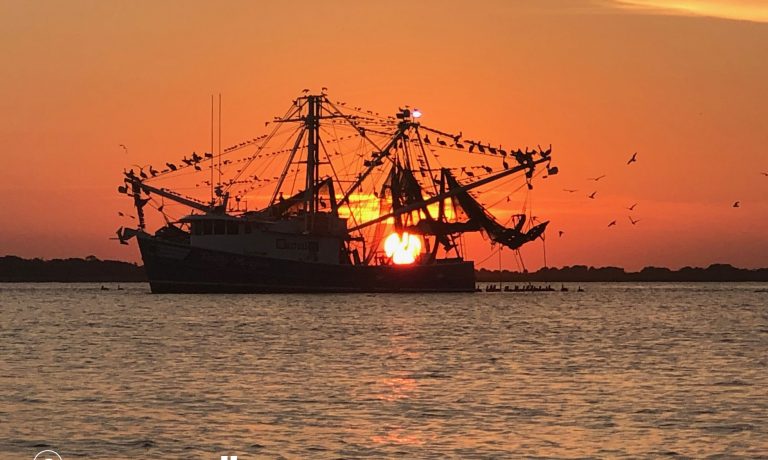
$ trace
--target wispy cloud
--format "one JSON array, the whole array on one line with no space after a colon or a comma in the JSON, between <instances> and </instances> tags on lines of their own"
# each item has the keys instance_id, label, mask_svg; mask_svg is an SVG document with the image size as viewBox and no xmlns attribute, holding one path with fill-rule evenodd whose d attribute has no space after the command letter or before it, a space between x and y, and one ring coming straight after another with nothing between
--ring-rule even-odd
<instances>
[{"instance_id":1,"label":"wispy cloud","mask_svg":"<svg viewBox=\"0 0 768 460\"><path fill-rule=\"evenodd\" d=\"M691 16L701 16L764 23L768 23L768 0L612 0L613 6L625 9L631 9L655 12L662 14L675 14Z\"/></svg>"}]
</instances>

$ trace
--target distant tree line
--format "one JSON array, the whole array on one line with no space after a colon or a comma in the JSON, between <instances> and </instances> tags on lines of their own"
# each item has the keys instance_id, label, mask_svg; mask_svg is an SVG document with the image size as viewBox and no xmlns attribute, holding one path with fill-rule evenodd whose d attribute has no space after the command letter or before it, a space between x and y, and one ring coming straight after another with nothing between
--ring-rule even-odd
<instances>
[{"instance_id":1,"label":"distant tree line","mask_svg":"<svg viewBox=\"0 0 768 460\"><path fill-rule=\"evenodd\" d=\"M534 272L522 272L490 270L482 269L476 272L476 281L487 282L498 282L502 281L519 282L721 282L768 281L768 268L754 269L745 269L737 268L727 264L713 264L706 268L686 267L676 270L659 267L647 267L637 272L627 272L623 269L616 267L604 267L598 268L581 265L569 266L561 268L543 268Z\"/></svg>"},{"instance_id":2,"label":"distant tree line","mask_svg":"<svg viewBox=\"0 0 768 460\"><path fill-rule=\"evenodd\" d=\"M604 267L598 268L579 265L556 268L545 268L532 272L524 272L489 270L483 269L476 271L476 280L480 282L656 282L726 282L749 281L768 281L768 268L754 269L740 269L727 264L713 264L706 268L685 267L678 270L656 267L647 267L638 272L629 272L617 267ZM128 262L109 260L101 260L95 257L44 260L39 258L25 259L14 256L0 257L0 282L140 282L147 281L143 266Z\"/></svg>"},{"instance_id":3,"label":"distant tree line","mask_svg":"<svg viewBox=\"0 0 768 460\"><path fill-rule=\"evenodd\" d=\"M0 257L0 282L139 282L147 280L143 267L132 263L110 260L100 260L94 256L89 256L84 259L78 258L44 260L39 258L31 259L25 259L14 256Z\"/></svg>"}]
</instances>

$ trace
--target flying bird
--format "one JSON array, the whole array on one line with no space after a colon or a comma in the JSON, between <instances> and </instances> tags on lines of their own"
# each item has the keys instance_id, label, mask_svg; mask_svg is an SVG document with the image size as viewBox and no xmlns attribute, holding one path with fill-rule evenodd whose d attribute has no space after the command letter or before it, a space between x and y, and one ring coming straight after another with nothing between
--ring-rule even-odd
<instances>
[{"instance_id":1,"label":"flying bird","mask_svg":"<svg viewBox=\"0 0 768 460\"><path fill-rule=\"evenodd\" d=\"M127 148L124 144L119 144L119 148L120 146L124 151L124 153L127 153L128 149Z\"/></svg>"},{"instance_id":2,"label":"flying bird","mask_svg":"<svg viewBox=\"0 0 768 460\"><path fill-rule=\"evenodd\" d=\"M592 178L588 178L588 180L592 180L597 182L598 181L607 176L604 174L597 177Z\"/></svg>"},{"instance_id":3,"label":"flying bird","mask_svg":"<svg viewBox=\"0 0 768 460\"><path fill-rule=\"evenodd\" d=\"M631 164L632 163L637 161L637 152L636 152L634 153L633 153L632 157L628 160L627 165Z\"/></svg>"},{"instance_id":4,"label":"flying bird","mask_svg":"<svg viewBox=\"0 0 768 460\"><path fill-rule=\"evenodd\" d=\"M640 220L641 219L633 220L631 216L628 216L629 219L632 225L636 225Z\"/></svg>"},{"instance_id":5,"label":"flying bird","mask_svg":"<svg viewBox=\"0 0 768 460\"><path fill-rule=\"evenodd\" d=\"M762 172L760 173L764 176L767 176L768 178L768 172Z\"/></svg>"},{"instance_id":6,"label":"flying bird","mask_svg":"<svg viewBox=\"0 0 768 460\"><path fill-rule=\"evenodd\" d=\"M628 211L633 211L635 207L636 207L638 203L635 203L626 209L630 210Z\"/></svg>"},{"instance_id":7,"label":"flying bird","mask_svg":"<svg viewBox=\"0 0 768 460\"><path fill-rule=\"evenodd\" d=\"M591 199L595 199L595 194L596 196L597 191L596 191L591 194L587 196Z\"/></svg>"},{"instance_id":8,"label":"flying bird","mask_svg":"<svg viewBox=\"0 0 768 460\"><path fill-rule=\"evenodd\" d=\"M608 225L608 227L615 226L616 224L616 220L611 221Z\"/></svg>"},{"instance_id":9,"label":"flying bird","mask_svg":"<svg viewBox=\"0 0 768 460\"><path fill-rule=\"evenodd\" d=\"M736 203L735 201L732 207L736 208L740 207L740 201L736 201Z\"/></svg>"},{"instance_id":10,"label":"flying bird","mask_svg":"<svg viewBox=\"0 0 768 460\"><path fill-rule=\"evenodd\" d=\"M564 189L562 190L569 193L573 193L578 191L578 189Z\"/></svg>"},{"instance_id":11,"label":"flying bird","mask_svg":"<svg viewBox=\"0 0 768 460\"><path fill-rule=\"evenodd\" d=\"M562 231L558 231L558 236L561 237L562 237L562 236L565 232L561 230Z\"/></svg>"}]
</instances>

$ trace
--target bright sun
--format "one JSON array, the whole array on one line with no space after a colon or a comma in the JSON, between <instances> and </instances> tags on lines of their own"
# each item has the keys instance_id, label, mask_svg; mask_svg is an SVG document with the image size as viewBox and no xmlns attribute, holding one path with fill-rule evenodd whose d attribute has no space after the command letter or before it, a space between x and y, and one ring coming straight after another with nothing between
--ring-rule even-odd
<instances>
[{"instance_id":1,"label":"bright sun","mask_svg":"<svg viewBox=\"0 0 768 460\"><path fill-rule=\"evenodd\" d=\"M410 264L414 262L421 251L422 245L420 238L418 236L404 232L402 236L397 233L390 234L385 240L384 247L387 257L390 257L395 264Z\"/></svg>"}]
</instances>

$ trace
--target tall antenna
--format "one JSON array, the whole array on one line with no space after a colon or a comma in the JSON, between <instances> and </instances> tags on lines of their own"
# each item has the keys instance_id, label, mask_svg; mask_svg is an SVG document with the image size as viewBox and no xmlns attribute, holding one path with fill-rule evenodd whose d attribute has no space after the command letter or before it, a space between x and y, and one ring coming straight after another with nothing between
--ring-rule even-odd
<instances>
[{"instance_id":1,"label":"tall antenna","mask_svg":"<svg viewBox=\"0 0 768 460\"><path fill-rule=\"evenodd\" d=\"M210 181L211 195L211 206L215 205L214 204L214 97L212 93L211 98L211 120L210 124L211 132L211 147L210 152L211 156L210 159L211 163L210 167L211 175Z\"/></svg>"},{"instance_id":2,"label":"tall antenna","mask_svg":"<svg viewBox=\"0 0 768 460\"><path fill-rule=\"evenodd\" d=\"M218 185L221 186L221 173L222 175L221 168L221 134L222 104L222 98L221 93L219 93L218 122L218 181Z\"/></svg>"}]
</instances>

